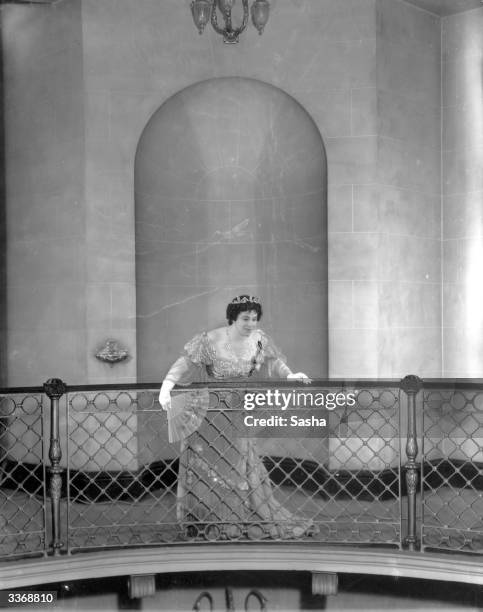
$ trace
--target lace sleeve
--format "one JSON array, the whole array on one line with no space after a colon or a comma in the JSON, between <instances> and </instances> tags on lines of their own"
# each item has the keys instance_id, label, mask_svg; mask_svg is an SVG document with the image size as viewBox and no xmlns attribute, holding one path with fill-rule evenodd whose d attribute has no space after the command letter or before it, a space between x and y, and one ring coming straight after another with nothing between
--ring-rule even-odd
<instances>
[{"instance_id":1,"label":"lace sleeve","mask_svg":"<svg viewBox=\"0 0 483 612\"><path fill-rule=\"evenodd\" d=\"M193 338L184 346L185 356L196 365L212 365L214 355L213 353L214 349L210 341L206 332L197 335Z\"/></svg>"},{"instance_id":2,"label":"lace sleeve","mask_svg":"<svg viewBox=\"0 0 483 612\"><path fill-rule=\"evenodd\" d=\"M184 355L178 358L169 371L165 378L177 385L185 386L195 382L204 382L206 375L205 366L211 365L213 358L213 348L206 332L197 335L188 342L184 347Z\"/></svg>"},{"instance_id":3,"label":"lace sleeve","mask_svg":"<svg viewBox=\"0 0 483 612\"><path fill-rule=\"evenodd\" d=\"M292 372L286 363L286 358L285 356L273 341L271 337L261 331L261 340L263 347L263 351L266 362L269 377L280 378L286 378Z\"/></svg>"}]
</instances>

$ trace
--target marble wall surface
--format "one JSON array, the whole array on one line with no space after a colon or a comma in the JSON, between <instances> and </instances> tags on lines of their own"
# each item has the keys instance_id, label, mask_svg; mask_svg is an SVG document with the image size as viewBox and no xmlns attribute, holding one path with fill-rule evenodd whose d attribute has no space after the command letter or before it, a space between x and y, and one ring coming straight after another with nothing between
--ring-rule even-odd
<instances>
[{"instance_id":1,"label":"marble wall surface","mask_svg":"<svg viewBox=\"0 0 483 612\"><path fill-rule=\"evenodd\" d=\"M138 381L151 381L167 370L185 342L197 332L225 325L226 304L239 293L262 296L264 313L260 326L279 343L293 369L321 378L327 377L327 161L320 133L307 112L282 90L253 79L219 78L205 81L189 87L172 97L152 116L141 137L136 156L135 179L137 332Z\"/></svg>"},{"instance_id":2,"label":"marble wall surface","mask_svg":"<svg viewBox=\"0 0 483 612\"><path fill-rule=\"evenodd\" d=\"M358 90L353 102L351 114L354 140L360 144L359 163L364 165L364 172L347 165L349 171L338 188L329 189L329 206L330 304L330 371L332 376L398 377L414 371L421 376L439 376L441 353L440 195L440 19L403 2L379 0L376 5L376 49L374 86ZM366 113L361 117L360 96L365 100ZM335 177L329 173L329 187ZM329 170L332 151L329 145Z\"/></svg>"},{"instance_id":3,"label":"marble wall surface","mask_svg":"<svg viewBox=\"0 0 483 612\"><path fill-rule=\"evenodd\" d=\"M6 385L8 380L7 373L7 357L8 353L7 342L7 306L5 298L0 299L0 386ZM0 206L0 295L5 296L7 291L6 249L7 245L6 218L6 213L5 206ZM5 202L5 149L3 146L0 151L0 197L2 202ZM0 111L2 118L4 115L4 101L3 68L0 63ZM5 127L3 120L0 126L0 134L1 142L4 142Z\"/></svg>"},{"instance_id":4,"label":"marble wall surface","mask_svg":"<svg viewBox=\"0 0 483 612\"><path fill-rule=\"evenodd\" d=\"M481 67L483 58L483 7L464 13L444 18L442 22L442 60L443 82L442 104L443 216L442 232L444 261L443 296L443 375L450 377L481 377L483 369L483 292L481 278L483 259L483 110L482 100L483 86Z\"/></svg>"},{"instance_id":5,"label":"marble wall surface","mask_svg":"<svg viewBox=\"0 0 483 612\"><path fill-rule=\"evenodd\" d=\"M191 84L218 77L239 77L252 78L276 86L294 98L312 116L327 149L329 186L329 233L338 224L354 182L370 182L375 173L375 135L367 132L367 125L376 120L372 94L375 86L376 26L375 0L323 0L284 0L278 3L262 38L251 26L244 34L238 45L228 46L209 27L201 37L196 33L186 3L170 0L163 1L143 0L134 4L129 0L83 0L84 54L84 89L87 102L86 121L87 197L105 210L112 209L111 218L116 219L118 210L122 212L121 221L117 221L116 234L125 226L124 237L128 234L134 210L133 166L136 149L141 134L151 115L170 97ZM330 346L336 362L341 363L338 352L362 353L364 349L346 335L343 346L339 340ZM357 374L350 361L343 360L336 373ZM337 299L328 305L332 314L340 311L342 306ZM132 272L126 262L123 281L127 286ZM272 328L276 322L266 317L264 325ZM179 337L184 339L185 333L178 318ZM161 346L164 332L160 329L156 342ZM173 358L181 347L168 347ZM347 258L350 250L345 250L338 257ZM109 195L111 189L116 189L116 198ZM329 262L338 258L329 252ZM352 251L350 257L357 258L358 254ZM105 284L112 282L106 274Z\"/></svg>"},{"instance_id":6,"label":"marble wall surface","mask_svg":"<svg viewBox=\"0 0 483 612\"><path fill-rule=\"evenodd\" d=\"M6 249L6 290L0 299L6 299L6 328L7 360L3 373L4 382L10 386L38 385L54 375L73 383L85 380L87 373L86 361L85 276L84 145L84 102L83 95L81 6L78 2L60 3L56 10L31 6L3 7L1 12L3 55L5 147L5 212L7 242Z\"/></svg>"},{"instance_id":7,"label":"marble wall surface","mask_svg":"<svg viewBox=\"0 0 483 612\"><path fill-rule=\"evenodd\" d=\"M9 384L35 384L49 376L63 376L70 384L137 380L134 166L139 139L152 114L177 92L200 81L221 77L242 77L260 80L286 92L310 114L326 146L328 170L329 288L329 376L399 376L411 372L425 376L441 374L441 336L440 131L441 83L440 19L400 0L278 0L262 37L250 26L237 45L227 46L209 27L201 37L195 31L186 1L166 0L65 0L52 6L3 6L2 11L7 138L8 314ZM466 129L467 138L451 136L453 150L445 150L445 207L461 207L462 197L450 187L466 176L464 203L471 221L478 204L478 181L477 144L468 144L473 122ZM450 122L451 93L461 96L462 78L479 83L471 77L478 64L467 59L473 38L447 36L443 57L445 133L465 119L466 111ZM446 317L468 260L460 253L469 236L453 235L445 220L446 274L460 266L459 277L445 277ZM112 368L94 359L95 351L108 336L122 341L132 359ZM464 109L481 98L467 88ZM468 312L475 300L464 298L458 313ZM444 20L442 24L456 23L474 12ZM458 67L469 66L467 74Z\"/></svg>"},{"instance_id":8,"label":"marble wall surface","mask_svg":"<svg viewBox=\"0 0 483 612\"><path fill-rule=\"evenodd\" d=\"M376 296L377 328L377 370L380 377L401 377L408 373L415 373L423 377L439 377L441 370L441 261L440 234L441 230L440 191L441 176L440 145L441 118L440 105L441 86L440 63L440 18L402 2L378 1L377 51L378 154L376 191L369 200L363 191L358 200L362 207L356 219L357 226L368 231L368 219L373 218L372 228L377 232L377 270L374 278L375 286L366 289L371 296Z\"/></svg>"}]
</instances>

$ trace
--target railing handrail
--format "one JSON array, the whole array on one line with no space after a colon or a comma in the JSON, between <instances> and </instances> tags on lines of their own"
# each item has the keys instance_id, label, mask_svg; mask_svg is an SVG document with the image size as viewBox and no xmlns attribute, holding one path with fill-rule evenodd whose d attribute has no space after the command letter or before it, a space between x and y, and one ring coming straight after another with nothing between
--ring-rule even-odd
<instances>
[{"instance_id":1,"label":"railing handrail","mask_svg":"<svg viewBox=\"0 0 483 612\"><path fill-rule=\"evenodd\" d=\"M443 378L441 379L422 379L422 384L425 389L460 389L475 390L479 388L483 389L483 378Z\"/></svg>"},{"instance_id":2,"label":"railing handrail","mask_svg":"<svg viewBox=\"0 0 483 612\"><path fill-rule=\"evenodd\" d=\"M333 387L361 387L365 388L376 387L400 387L402 379L396 378L323 378L311 379L311 382L305 385L293 380L258 379L253 381L227 382L218 381L198 383L193 383L188 386L178 387L183 389L212 388L254 388L262 386L270 388L291 388L295 386L302 388ZM155 382L117 383L74 385L66 384L67 392L92 391L97 390L101 391L146 390L160 388L162 381ZM463 389L474 390L479 388L483 389L483 378L428 378L420 380L424 389ZM19 394L37 394L44 393L43 386L28 386L24 387L6 387L0 388L0 395Z\"/></svg>"},{"instance_id":3,"label":"railing handrail","mask_svg":"<svg viewBox=\"0 0 483 612\"><path fill-rule=\"evenodd\" d=\"M400 387L400 379L364 379L360 378L350 379L335 378L331 379L311 379L310 383L304 384L296 380L276 379L271 379L259 379L251 381L234 381L226 382L220 381L192 383L186 386L177 386L176 388L188 389L207 388L211 389L218 388L257 388L261 386L271 388L291 388L295 387L306 388L331 387L382 387ZM83 385L70 385L65 383L67 392L95 391L149 390L161 387L162 381L157 382L93 384ZM27 393L44 393L43 387L9 387L0 389L0 395Z\"/></svg>"},{"instance_id":4,"label":"railing handrail","mask_svg":"<svg viewBox=\"0 0 483 612\"><path fill-rule=\"evenodd\" d=\"M29 387L10 387L0 388L0 395L26 394L40 394L44 393L43 386L33 386Z\"/></svg>"}]
</instances>

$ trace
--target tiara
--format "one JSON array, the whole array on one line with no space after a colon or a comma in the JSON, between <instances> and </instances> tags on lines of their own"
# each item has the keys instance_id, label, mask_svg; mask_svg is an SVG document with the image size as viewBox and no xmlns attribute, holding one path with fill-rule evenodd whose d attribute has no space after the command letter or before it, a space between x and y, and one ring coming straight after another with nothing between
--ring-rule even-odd
<instances>
[{"instance_id":1,"label":"tiara","mask_svg":"<svg viewBox=\"0 0 483 612\"><path fill-rule=\"evenodd\" d=\"M259 298L255 296L242 296L240 297L235 297L231 302L231 304L256 303L259 304L260 302Z\"/></svg>"}]
</instances>

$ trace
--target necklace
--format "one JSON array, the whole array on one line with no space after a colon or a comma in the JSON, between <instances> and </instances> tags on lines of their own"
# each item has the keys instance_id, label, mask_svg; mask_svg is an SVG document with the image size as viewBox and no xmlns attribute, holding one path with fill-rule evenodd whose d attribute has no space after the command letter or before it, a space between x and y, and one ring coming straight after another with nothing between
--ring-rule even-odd
<instances>
[{"instance_id":1,"label":"necklace","mask_svg":"<svg viewBox=\"0 0 483 612\"><path fill-rule=\"evenodd\" d=\"M229 332L229 328L226 328L226 341L224 346L228 353L236 360L248 360L252 359L256 351L256 346L254 341L250 338L245 342L240 343L241 351L237 346L237 351L233 346L230 340Z\"/></svg>"}]
</instances>

